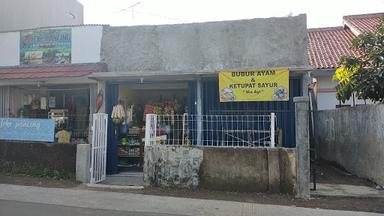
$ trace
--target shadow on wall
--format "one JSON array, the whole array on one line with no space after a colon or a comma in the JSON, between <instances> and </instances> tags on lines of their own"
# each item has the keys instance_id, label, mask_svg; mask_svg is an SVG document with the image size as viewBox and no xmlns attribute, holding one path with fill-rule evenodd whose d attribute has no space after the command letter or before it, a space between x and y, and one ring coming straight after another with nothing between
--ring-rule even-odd
<instances>
[{"instance_id":1,"label":"shadow on wall","mask_svg":"<svg viewBox=\"0 0 384 216\"><path fill-rule=\"evenodd\" d=\"M383 146L384 135L383 131L384 127L384 104L378 104L376 105L366 105L348 108L343 108L332 110L323 110L315 113L315 133L319 157L326 160L335 162L343 167L348 171L360 177L369 179L380 185L384 185L384 144Z\"/></svg>"},{"instance_id":2,"label":"shadow on wall","mask_svg":"<svg viewBox=\"0 0 384 216\"><path fill-rule=\"evenodd\" d=\"M76 145L68 144L58 144L26 142L22 142L0 141L0 160L9 161L14 162L18 164L28 164L34 166L45 167L48 169L59 170L67 172L74 175L76 167Z\"/></svg>"},{"instance_id":3,"label":"shadow on wall","mask_svg":"<svg viewBox=\"0 0 384 216\"><path fill-rule=\"evenodd\" d=\"M243 148L204 148L156 145L154 146L146 146L145 151L144 180L147 185L167 187L192 188L201 188L226 191L253 192L267 192L296 194L296 178L295 149L276 148L272 149L268 148L247 149Z\"/></svg>"},{"instance_id":4,"label":"shadow on wall","mask_svg":"<svg viewBox=\"0 0 384 216\"><path fill-rule=\"evenodd\" d=\"M296 178L295 149L275 148L240 149L230 148L204 148L204 159L201 167L200 184L202 188L228 191L251 192L269 192L294 194L296 191Z\"/></svg>"}]
</instances>

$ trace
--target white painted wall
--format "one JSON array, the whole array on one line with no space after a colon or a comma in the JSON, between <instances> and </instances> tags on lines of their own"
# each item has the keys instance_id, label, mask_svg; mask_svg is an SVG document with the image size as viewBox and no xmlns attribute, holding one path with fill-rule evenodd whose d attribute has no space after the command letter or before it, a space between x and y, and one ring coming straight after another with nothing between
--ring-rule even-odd
<instances>
[{"instance_id":1,"label":"white painted wall","mask_svg":"<svg viewBox=\"0 0 384 216\"><path fill-rule=\"evenodd\" d=\"M72 27L72 64L79 63L91 63L100 62L101 41L102 37L102 33L103 27L101 26L81 26L77 27Z\"/></svg>"},{"instance_id":2,"label":"white painted wall","mask_svg":"<svg viewBox=\"0 0 384 216\"><path fill-rule=\"evenodd\" d=\"M335 109L337 104L339 104L338 100L336 98L336 93L334 92L332 93L318 93L317 96L317 102L318 110Z\"/></svg>"},{"instance_id":3,"label":"white painted wall","mask_svg":"<svg viewBox=\"0 0 384 216\"><path fill-rule=\"evenodd\" d=\"M0 66L14 66L19 65L20 61L19 54L20 32L9 32L7 33L0 33Z\"/></svg>"},{"instance_id":4,"label":"white painted wall","mask_svg":"<svg viewBox=\"0 0 384 216\"><path fill-rule=\"evenodd\" d=\"M318 110L322 110L335 109L339 102L336 98L336 90L334 89L336 85L338 83L332 80L332 76L318 76L320 77L316 77L317 81L317 91L318 89L317 98L317 102ZM361 104L365 104L365 100L360 100L356 98L355 100L355 104L357 105ZM349 105L353 106L353 100L351 99L347 101L346 102L341 104ZM335 90L332 92L322 92L320 91L325 89L328 90L333 89ZM367 101L367 105L368 104L372 103L368 100Z\"/></svg>"},{"instance_id":5,"label":"white painted wall","mask_svg":"<svg viewBox=\"0 0 384 216\"><path fill-rule=\"evenodd\" d=\"M75 64L80 63L95 63L100 62L101 41L103 29L103 26L77 26L72 28L72 43L71 54L72 56L71 63ZM3 33L0 33L0 67L15 66L20 65L20 32L7 32Z\"/></svg>"},{"instance_id":6,"label":"white painted wall","mask_svg":"<svg viewBox=\"0 0 384 216\"><path fill-rule=\"evenodd\" d=\"M83 24L83 6L76 0L2 0L0 8L0 31L11 31L43 27L70 25L79 25Z\"/></svg>"},{"instance_id":7,"label":"white painted wall","mask_svg":"<svg viewBox=\"0 0 384 216\"><path fill-rule=\"evenodd\" d=\"M335 87L337 84L337 82L332 80L332 76L334 75L329 75L331 76L320 76L316 77L318 85L318 88L335 88Z\"/></svg>"}]
</instances>

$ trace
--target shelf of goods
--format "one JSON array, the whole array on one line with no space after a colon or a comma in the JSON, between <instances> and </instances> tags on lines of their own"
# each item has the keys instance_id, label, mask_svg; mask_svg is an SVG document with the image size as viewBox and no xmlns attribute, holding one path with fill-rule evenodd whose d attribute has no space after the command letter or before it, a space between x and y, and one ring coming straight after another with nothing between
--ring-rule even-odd
<instances>
[{"instance_id":1,"label":"shelf of goods","mask_svg":"<svg viewBox=\"0 0 384 216\"><path fill-rule=\"evenodd\" d=\"M126 136L121 139L119 144L118 147L118 165L119 171L142 171L143 164L144 148L144 143L140 140L142 140L142 134L141 132L136 130L132 130L132 132L130 131Z\"/></svg>"}]
</instances>

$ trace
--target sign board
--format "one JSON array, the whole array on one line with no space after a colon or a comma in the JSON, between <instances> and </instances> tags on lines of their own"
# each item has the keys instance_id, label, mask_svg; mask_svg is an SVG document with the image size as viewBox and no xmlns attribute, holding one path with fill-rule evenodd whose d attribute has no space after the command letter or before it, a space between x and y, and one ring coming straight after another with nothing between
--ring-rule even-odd
<instances>
[{"instance_id":1,"label":"sign board","mask_svg":"<svg viewBox=\"0 0 384 216\"><path fill-rule=\"evenodd\" d=\"M289 69L279 69L260 69L254 70L232 71L221 71L219 74L219 80L220 102L228 102L251 101L289 101Z\"/></svg>"},{"instance_id":2,"label":"sign board","mask_svg":"<svg viewBox=\"0 0 384 216\"><path fill-rule=\"evenodd\" d=\"M35 141L52 142L54 141L54 137L55 123L53 119L38 119L16 118L0 118L0 140L4 140L27 141Z\"/></svg>"},{"instance_id":3,"label":"sign board","mask_svg":"<svg viewBox=\"0 0 384 216\"><path fill-rule=\"evenodd\" d=\"M54 64L67 64L71 63L71 44L72 32L71 28L61 28L59 29L45 29L29 31L24 31L20 32L20 64L23 65Z\"/></svg>"}]
</instances>

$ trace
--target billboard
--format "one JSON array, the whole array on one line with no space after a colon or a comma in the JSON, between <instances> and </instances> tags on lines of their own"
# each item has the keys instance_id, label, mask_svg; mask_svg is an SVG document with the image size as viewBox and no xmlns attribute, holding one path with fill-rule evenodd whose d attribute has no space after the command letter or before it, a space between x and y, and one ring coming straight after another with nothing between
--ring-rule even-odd
<instances>
[{"instance_id":1,"label":"billboard","mask_svg":"<svg viewBox=\"0 0 384 216\"><path fill-rule=\"evenodd\" d=\"M286 68L280 68L278 69L259 69L253 70L231 71L221 71L219 74L219 80L220 102L229 102L252 101L289 101L289 70Z\"/></svg>"},{"instance_id":2,"label":"billboard","mask_svg":"<svg viewBox=\"0 0 384 216\"><path fill-rule=\"evenodd\" d=\"M56 64L67 64L71 63L71 46L72 32L71 28L59 28L57 29L44 29L38 30L24 31L20 32L20 64L23 65Z\"/></svg>"}]
</instances>

